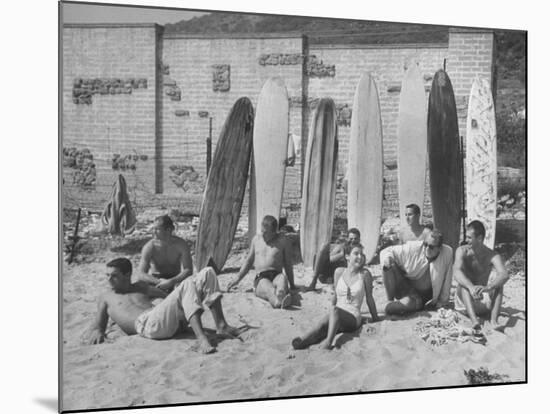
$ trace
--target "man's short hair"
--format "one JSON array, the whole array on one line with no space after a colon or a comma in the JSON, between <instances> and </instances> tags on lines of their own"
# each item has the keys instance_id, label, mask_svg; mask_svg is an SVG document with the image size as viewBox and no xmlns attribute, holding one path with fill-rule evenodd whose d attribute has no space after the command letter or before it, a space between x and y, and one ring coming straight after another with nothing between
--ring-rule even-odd
<instances>
[{"instance_id":1,"label":"man's short hair","mask_svg":"<svg viewBox=\"0 0 550 414\"><path fill-rule=\"evenodd\" d=\"M109 267L118 269L122 274L127 275L131 275L132 271L132 263L126 258L117 258L108 262L106 266Z\"/></svg>"},{"instance_id":2,"label":"man's short hair","mask_svg":"<svg viewBox=\"0 0 550 414\"><path fill-rule=\"evenodd\" d=\"M266 215L263 219L262 222L270 226L273 231L277 231L278 225L277 219L274 217L270 215Z\"/></svg>"},{"instance_id":3,"label":"man's short hair","mask_svg":"<svg viewBox=\"0 0 550 414\"><path fill-rule=\"evenodd\" d=\"M360 236L360 231L356 228L350 228L347 233L349 236L349 233L355 234L360 240L361 234Z\"/></svg>"},{"instance_id":4,"label":"man's short hair","mask_svg":"<svg viewBox=\"0 0 550 414\"><path fill-rule=\"evenodd\" d=\"M429 236L431 236L434 240L435 244L439 247L441 247L443 243L443 233L439 230L434 228L434 229L431 230Z\"/></svg>"},{"instance_id":5,"label":"man's short hair","mask_svg":"<svg viewBox=\"0 0 550 414\"><path fill-rule=\"evenodd\" d=\"M406 209L412 209L414 214L416 215L420 215L421 211L419 206L413 203L412 203L408 205L407 204Z\"/></svg>"},{"instance_id":6,"label":"man's short hair","mask_svg":"<svg viewBox=\"0 0 550 414\"><path fill-rule=\"evenodd\" d=\"M473 220L467 225L467 229L469 229L473 230L476 237L482 236L483 240L485 237L486 231L484 226L482 222L478 220Z\"/></svg>"},{"instance_id":7,"label":"man's short hair","mask_svg":"<svg viewBox=\"0 0 550 414\"><path fill-rule=\"evenodd\" d=\"M345 255L349 255L354 248L359 248L363 251L363 247L361 243L357 241L352 241L354 242L348 243L344 246L344 251Z\"/></svg>"},{"instance_id":8,"label":"man's short hair","mask_svg":"<svg viewBox=\"0 0 550 414\"><path fill-rule=\"evenodd\" d=\"M156 219L154 220L159 222L162 228L173 231L175 228L173 221L168 215L163 215L155 218Z\"/></svg>"}]
</instances>

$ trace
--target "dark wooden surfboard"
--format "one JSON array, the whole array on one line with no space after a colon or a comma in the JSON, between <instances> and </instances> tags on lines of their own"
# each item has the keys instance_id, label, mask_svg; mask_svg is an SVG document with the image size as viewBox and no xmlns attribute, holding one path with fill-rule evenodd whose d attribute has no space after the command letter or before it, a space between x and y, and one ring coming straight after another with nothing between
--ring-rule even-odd
<instances>
[{"instance_id":1,"label":"dark wooden surfboard","mask_svg":"<svg viewBox=\"0 0 550 414\"><path fill-rule=\"evenodd\" d=\"M338 149L336 115L336 109L333 100L329 98L323 98L319 102L312 117L305 160L301 210L300 233L300 242L303 261L306 266L312 266L316 254L324 244L330 242L332 232L335 202L337 159Z\"/></svg>"},{"instance_id":2,"label":"dark wooden surfboard","mask_svg":"<svg viewBox=\"0 0 550 414\"><path fill-rule=\"evenodd\" d=\"M200 212L200 219L196 247L196 270L201 270L210 263L220 272L230 251L240 215L249 169L252 146L254 115L253 106L248 98L242 97L236 101L227 118L220 134L207 181Z\"/></svg>"},{"instance_id":3,"label":"dark wooden surfboard","mask_svg":"<svg viewBox=\"0 0 550 414\"><path fill-rule=\"evenodd\" d=\"M454 249L458 246L460 234L461 206L461 196L460 192L461 182L459 163L459 133L455 98L451 82L445 71L439 70L435 75L433 80L429 98L428 113L428 151L431 197L434 226L443 233L444 242Z\"/></svg>"}]
</instances>

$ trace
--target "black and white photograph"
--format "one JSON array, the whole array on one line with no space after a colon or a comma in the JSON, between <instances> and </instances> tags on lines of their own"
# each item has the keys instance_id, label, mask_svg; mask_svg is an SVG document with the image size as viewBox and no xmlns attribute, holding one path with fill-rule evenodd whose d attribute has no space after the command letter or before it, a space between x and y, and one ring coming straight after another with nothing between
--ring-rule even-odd
<instances>
[{"instance_id":1,"label":"black and white photograph","mask_svg":"<svg viewBox=\"0 0 550 414\"><path fill-rule=\"evenodd\" d=\"M63 1L59 3L59 375L59 410L67 412L421 390L501 384L518 387L527 383L527 100L527 31L494 26L491 19L479 26L373 20L361 19L187 8L183 0L179 8Z\"/></svg>"}]
</instances>

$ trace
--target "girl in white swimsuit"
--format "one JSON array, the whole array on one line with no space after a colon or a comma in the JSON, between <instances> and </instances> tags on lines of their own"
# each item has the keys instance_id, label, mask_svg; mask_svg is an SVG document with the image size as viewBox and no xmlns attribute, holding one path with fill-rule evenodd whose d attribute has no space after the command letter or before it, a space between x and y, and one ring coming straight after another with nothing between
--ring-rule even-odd
<instances>
[{"instance_id":1,"label":"girl in white swimsuit","mask_svg":"<svg viewBox=\"0 0 550 414\"><path fill-rule=\"evenodd\" d=\"M370 273L364 266L363 247L358 243L353 243L345 247L345 255L349 267L336 269L334 276L334 287L333 308L313 329L301 337L297 337L292 340L293 349L304 349L313 344L323 341L322 348L331 349L334 338L339 332L352 332L358 329L362 324L361 308L364 298L374 321L378 321L378 317L375 303L372 294L372 277Z\"/></svg>"}]
</instances>

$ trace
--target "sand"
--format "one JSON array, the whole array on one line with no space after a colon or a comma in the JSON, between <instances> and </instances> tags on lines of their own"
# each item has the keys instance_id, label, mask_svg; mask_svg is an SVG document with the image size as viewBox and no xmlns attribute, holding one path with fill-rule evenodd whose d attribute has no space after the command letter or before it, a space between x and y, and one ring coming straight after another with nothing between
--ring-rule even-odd
<instances>
[{"instance_id":1,"label":"sand","mask_svg":"<svg viewBox=\"0 0 550 414\"><path fill-rule=\"evenodd\" d=\"M505 296L500 321L506 327L503 333L485 330L488 340L486 345L452 342L436 347L424 342L414 330L417 323L433 316L436 312L422 312L407 318L385 318L380 322L364 324L357 333L337 335L333 351L323 351L314 346L307 350L295 351L290 346L291 340L315 323L330 308L331 288L320 283L316 292L304 292L311 279L312 272L301 265L294 266L296 284L300 289L293 296L294 307L288 310L275 310L252 294L253 271L240 282L236 292L224 294L222 305L228 322L236 326L247 324L253 327L242 335L242 340L223 340L218 342L216 354L204 355L196 352L194 336L188 332L170 340L157 341L126 335L115 325L109 324L106 343L92 346L80 344L80 337L88 327L96 311L96 296L107 284L104 264L110 259L121 255L105 248L88 257L87 261L65 266L63 278L63 409L67 410L232 400L369 391L468 385L464 370L486 367L490 373L506 375L509 382L525 381L525 279L522 273L514 275L505 287ZM223 290L236 273L246 254L242 249L232 253L226 266L231 271L218 276ZM379 266L373 266L375 300L381 317L386 303ZM206 328L214 328L210 312L204 312L203 321ZM362 305L365 319L369 316L367 306ZM138 254L128 256L137 265ZM467 318L461 317L461 323L468 327Z\"/></svg>"}]
</instances>

